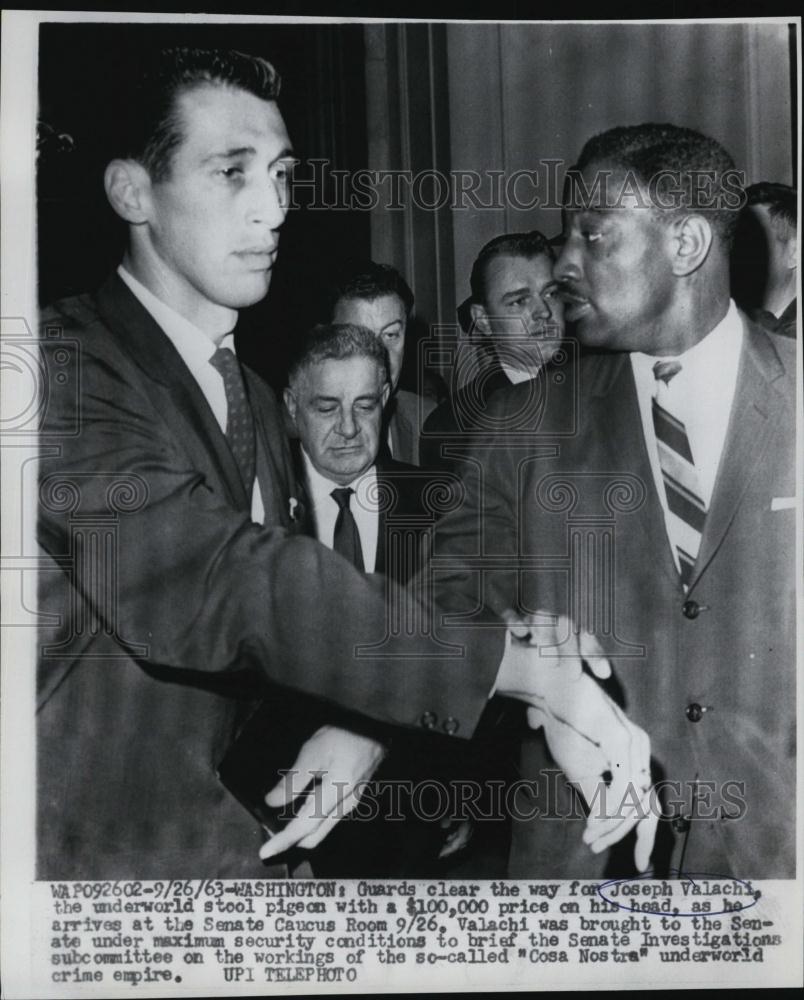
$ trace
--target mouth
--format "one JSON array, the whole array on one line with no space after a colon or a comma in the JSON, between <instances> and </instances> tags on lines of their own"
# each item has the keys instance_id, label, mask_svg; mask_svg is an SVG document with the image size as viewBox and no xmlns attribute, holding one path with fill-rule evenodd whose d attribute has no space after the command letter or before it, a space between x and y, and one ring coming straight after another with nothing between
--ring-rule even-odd
<instances>
[{"instance_id":1,"label":"mouth","mask_svg":"<svg viewBox=\"0 0 804 1000\"><path fill-rule=\"evenodd\" d=\"M234 255L248 267L253 270L268 270L272 268L277 254L277 248L250 247L242 250L236 251Z\"/></svg>"},{"instance_id":2,"label":"mouth","mask_svg":"<svg viewBox=\"0 0 804 1000\"><path fill-rule=\"evenodd\" d=\"M591 305L590 300L571 289L565 286L560 286L557 293L564 304L564 320L571 322L575 322L587 312L591 310Z\"/></svg>"},{"instance_id":3,"label":"mouth","mask_svg":"<svg viewBox=\"0 0 804 1000\"><path fill-rule=\"evenodd\" d=\"M547 321L536 326L528 330L528 337L535 339L560 339L563 335L563 323L559 323L554 321Z\"/></svg>"}]
</instances>

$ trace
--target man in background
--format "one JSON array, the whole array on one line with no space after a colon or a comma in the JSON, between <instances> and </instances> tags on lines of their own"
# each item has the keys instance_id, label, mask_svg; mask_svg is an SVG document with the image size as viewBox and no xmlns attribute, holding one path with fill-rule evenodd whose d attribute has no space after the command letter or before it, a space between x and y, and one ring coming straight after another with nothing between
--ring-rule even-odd
<instances>
[{"instance_id":1,"label":"man in background","mask_svg":"<svg viewBox=\"0 0 804 1000\"><path fill-rule=\"evenodd\" d=\"M790 186L778 183L762 182L749 186L746 190L747 201L744 213L753 224L744 226L746 244L742 248L745 266L752 272L750 282L757 287L758 300L751 312L752 317L769 329L786 336L795 337L797 328L797 191Z\"/></svg>"},{"instance_id":2,"label":"man in background","mask_svg":"<svg viewBox=\"0 0 804 1000\"><path fill-rule=\"evenodd\" d=\"M563 338L563 305L554 292L553 270L554 254L549 241L537 231L499 235L482 248L473 265L470 279L471 293L468 308L471 319L470 333L477 334L486 347L487 362L479 373L459 388L461 354L454 365L451 397L432 412L424 424L421 445L422 463L433 468L450 468L455 462L444 454L446 449L464 444L475 435L494 428L486 421L486 409L493 394L507 387L535 380ZM535 395L541 395L543 388L540 383L530 385ZM539 403L534 399L531 405L538 409Z\"/></svg>"},{"instance_id":3,"label":"man in background","mask_svg":"<svg viewBox=\"0 0 804 1000\"><path fill-rule=\"evenodd\" d=\"M391 455L395 460L419 466L419 438L422 424L435 405L431 398L399 387L404 358L407 329L414 303L413 293L399 272L389 265L370 262L339 282L332 311L332 322L357 324L371 330L380 340L388 351L391 382L391 393L385 410L386 444Z\"/></svg>"},{"instance_id":4,"label":"man in background","mask_svg":"<svg viewBox=\"0 0 804 1000\"><path fill-rule=\"evenodd\" d=\"M297 437L302 519L312 535L367 573L381 573L403 585L420 570L428 554L438 509L430 499L439 482L433 474L390 458L381 446L383 409L390 391L389 357L382 341L371 330L349 324L318 326L296 343L284 397ZM379 809L372 821L357 816L339 825L316 849L310 862L319 876L364 877L434 876L445 871L438 859L447 855L447 823L458 819L461 802L454 780L461 776L483 787L486 809L490 801L485 783L493 776L500 783L514 779L512 744L520 734L510 729L494 729L492 722L502 720L500 701L489 705L470 745L460 748L444 736L386 732L392 751L373 777L369 794ZM510 824L500 815L485 817L476 841L482 842L484 859L472 858L473 871L503 876L507 859ZM429 820L415 814L425 784L437 781L445 793L439 809ZM297 711L296 730L315 729L309 703L297 700L288 707ZM392 792L397 798L395 819L385 818L392 803ZM268 767L263 777L266 792L274 783ZM491 854L497 859L497 868L489 870Z\"/></svg>"}]
</instances>

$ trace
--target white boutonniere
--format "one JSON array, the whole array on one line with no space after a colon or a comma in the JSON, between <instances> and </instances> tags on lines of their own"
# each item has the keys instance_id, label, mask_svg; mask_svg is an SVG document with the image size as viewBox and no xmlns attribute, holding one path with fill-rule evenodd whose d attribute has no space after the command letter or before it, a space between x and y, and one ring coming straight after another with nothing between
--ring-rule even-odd
<instances>
[{"instance_id":1,"label":"white boutonniere","mask_svg":"<svg viewBox=\"0 0 804 1000\"><path fill-rule=\"evenodd\" d=\"M298 515L299 501L294 497L289 497L289 514L291 521L296 521Z\"/></svg>"}]
</instances>

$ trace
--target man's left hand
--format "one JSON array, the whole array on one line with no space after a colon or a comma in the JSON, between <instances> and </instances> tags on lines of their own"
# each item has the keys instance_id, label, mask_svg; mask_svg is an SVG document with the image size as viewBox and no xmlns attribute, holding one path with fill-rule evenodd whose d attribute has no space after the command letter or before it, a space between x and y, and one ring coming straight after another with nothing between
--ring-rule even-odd
<instances>
[{"instance_id":1,"label":"man's left hand","mask_svg":"<svg viewBox=\"0 0 804 1000\"><path fill-rule=\"evenodd\" d=\"M300 786L284 778L265 795L266 805L276 809L287 806L305 792L314 781L320 782L306 798L286 827L269 839L260 850L260 858L264 860L278 855L292 847L312 848L319 844L339 821L356 807L363 791L362 784L370 778L386 754L383 745L367 737L333 726L324 726L316 731L303 745L289 774L299 776Z\"/></svg>"}]
</instances>

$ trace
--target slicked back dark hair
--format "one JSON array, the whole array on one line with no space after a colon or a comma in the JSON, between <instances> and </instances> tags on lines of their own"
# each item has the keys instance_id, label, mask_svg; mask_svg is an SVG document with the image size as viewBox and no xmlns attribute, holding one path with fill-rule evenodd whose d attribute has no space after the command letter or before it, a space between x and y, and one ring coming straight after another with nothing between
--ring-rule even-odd
<instances>
[{"instance_id":1,"label":"slicked back dark hair","mask_svg":"<svg viewBox=\"0 0 804 1000\"><path fill-rule=\"evenodd\" d=\"M369 261L364 261L339 277L332 291L331 302L333 311L339 301L356 299L374 301L387 295L396 295L402 302L409 317L414 304L414 295L407 283L399 272L391 265Z\"/></svg>"},{"instance_id":2,"label":"slicked back dark hair","mask_svg":"<svg viewBox=\"0 0 804 1000\"><path fill-rule=\"evenodd\" d=\"M684 211L692 211L706 216L727 247L731 245L738 220L739 210L745 203L742 174L736 170L732 157L717 141L692 129L667 123L645 123L640 125L616 127L590 138L584 146L574 170L581 171L591 164L619 168L634 175L639 183L653 194L655 190L668 207L654 203L654 210L659 217ZM695 184L706 174L713 174L713 189L718 196L713 207L695 195ZM685 193L675 194L676 187Z\"/></svg>"},{"instance_id":3,"label":"slicked back dark hair","mask_svg":"<svg viewBox=\"0 0 804 1000\"><path fill-rule=\"evenodd\" d=\"M160 50L147 59L140 79L134 82L123 117L121 141L124 147L118 155L136 160L146 168L152 180L158 182L169 177L172 155L183 139L181 122L176 101L182 93L204 84L238 88L266 101L273 101L278 97L281 83L280 76L269 62L262 58L231 50L174 47Z\"/></svg>"},{"instance_id":4,"label":"slicked back dark hair","mask_svg":"<svg viewBox=\"0 0 804 1000\"><path fill-rule=\"evenodd\" d=\"M747 206L760 205L767 206L771 219L785 223L788 230L797 231L797 192L795 188L785 184L770 182L760 182L746 187Z\"/></svg>"},{"instance_id":5,"label":"slicked back dark hair","mask_svg":"<svg viewBox=\"0 0 804 1000\"><path fill-rule=\"evenodd\" d=\"M354 357L364 357L374 361L382 371L386 381L390 383L388 353L383 343L370 329L354 324L319 324L303 335L294 342L293 351L288 370L288 383L292 386L297 380L302 371L315 364L328 360L344 360Z\"/></svg>"},{"instance_id":6,"label":"slicked back dark hair","mask_svg":"<svg viewBox=\"0 0 804 1000\"><path fill-rule=\"evenodd\" d=\"M529 259L542 255L547 256L552 263L556 258L549 241L541 232L534 230L529 232L504 234L493 239L483 246L474 262L470 276L471 300L479 305L485 302L486 288L485 284L487 265L490 260L499 256L514 256Z\"/></svg>"}]
</instances>

